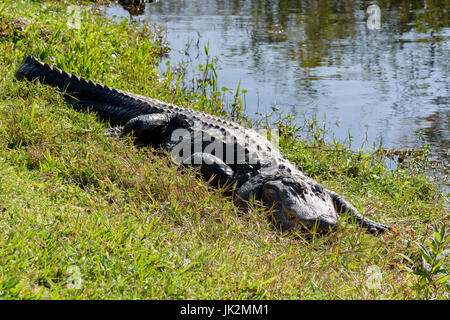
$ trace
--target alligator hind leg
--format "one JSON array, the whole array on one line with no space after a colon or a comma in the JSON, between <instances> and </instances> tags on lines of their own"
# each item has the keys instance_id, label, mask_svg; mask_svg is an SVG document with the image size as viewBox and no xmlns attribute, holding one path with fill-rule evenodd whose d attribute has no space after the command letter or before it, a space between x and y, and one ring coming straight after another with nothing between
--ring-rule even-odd
<instances>
[{"instance_id":1,"label":"alligator hind leg","mask_svg":"<svg viewBox=\"0 0 450 320\"><path fill-rule=\"evenodd\" d=\"M122 128L120 127L111 130L120 131L120 135L124 135L132 133L136 138L137 142L145 144L157 145L161 143L167 137L168 131L168 125L171 119L171 117L165 114L159 113L155 113L153 114L147 114L138 116L128 121Z\"/></svg>"},{"instance_id":2,"label":"alligator hind leg","mask_svg":"<svg viewBox=\"0 0 450 320\"><path fill-rule=\"evenodd\" d=\"M207 153L194 153L194 154L185 159L181 164L179 168L181 170L187 167L199 167L200 171L204 178L208 180L212 178L212 184L216 186L221 186L230 185L235 182L233 170L219 158L211 154Z\"/></svg>"}]
</instances>

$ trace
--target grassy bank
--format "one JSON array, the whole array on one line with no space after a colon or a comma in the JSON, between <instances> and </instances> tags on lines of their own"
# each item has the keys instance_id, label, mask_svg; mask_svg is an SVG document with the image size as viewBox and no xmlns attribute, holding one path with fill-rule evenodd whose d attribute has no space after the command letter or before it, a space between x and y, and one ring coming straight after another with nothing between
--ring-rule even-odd
<instances>
[{"instance_id":1,"label":"grassy bank","mask_svg":"<svg viewBox=\"0 0 450 320\"><path fill-rule=\"evenodd\" d=\"M0 297L28 299L130 299L134 298L165 299L350 299L383 298L387 299L448 298L448 258L438 259L449 245L442 226L448 226L448 208L438 191L422 173L426 151L406 168L389 171L384 168L382 152L356 153L339 143L324 144L324 131L312 120L305 121L311 136L301 136L302 130L287 119L280 126L280 145L291 160L301 165L305 173L344 196L369 217L396 227L397 232L387 236L374 237L347 223L330 235L280 234L266 221L266 211L255 208L246 213L237 210L230 199L190 174L179 175L166 154L145 148L135 149L131 140L106 137L102 132L109 124L99 122L95 115L73 110L52 88L38 84L13 81L13 74L25 54L33 54L41 60L100 83L223 116L229 116L218 90L189 91L173 84L174 75L159 79L156 67L166 49L153 29L109 21L86 9L80 10L80 28L68 28L67 23L73 16L62 2L32 1L0 1L0 252ZM370 269L381 271L382 280L375 288L370 285Z\"/></svg>"}]
</instances>

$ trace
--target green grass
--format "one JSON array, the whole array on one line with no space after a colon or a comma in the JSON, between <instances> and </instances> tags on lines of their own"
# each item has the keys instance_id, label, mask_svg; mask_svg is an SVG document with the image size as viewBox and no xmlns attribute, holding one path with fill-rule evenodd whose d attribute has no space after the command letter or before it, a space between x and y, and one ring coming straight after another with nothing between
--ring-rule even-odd
<instances>
[{"instance_id":1,"label":"green grass","mask_svg":"<svg viewBox=\"0 0 450 320\"><path fill-rule=\"evenodd\" d=\"M425 153L408 168L390 171L384 168L381 151L370 154L353 152L340 143L324 144L322 131L313 120L304 123L310 128L311 140L301 136L303 131L287 119L280 126L280 145L289 158L302 166L305 173L344 196L372 219L393 225L398 230L395 234L377 237L369 235L350 223L344 223L335 233L324 235L299 233L281 234L266 221L267 212L255 207L247 213L236 209L230 198L189 173L181 176L171 164L168 156L160 151L134 147L131 139L110 138L101 133L109 124L100 122L94 114L74 111L52 88L38 84L13 81L13 74L25 54L32 54L44 61L98 82L181 105L229 117L218 89L191 91L171 84L174 76L158 79L156 66L166 50L162 44L154 40L152 29L111 21L82 9L80 30L67 28L67 5L56 1L0 1L0 250L0 297L7 299L366 299L406 299L427 298L448 299L448 258L443 259L437 274L420 275L427 240L437 237L432 225L448 226L448 203L422 172ZM376 266L382 271L382 281L378 289L367 286L370 266ZM445 253L449 241L446 237L435 256Z\"/></svg>"}]
</instances>

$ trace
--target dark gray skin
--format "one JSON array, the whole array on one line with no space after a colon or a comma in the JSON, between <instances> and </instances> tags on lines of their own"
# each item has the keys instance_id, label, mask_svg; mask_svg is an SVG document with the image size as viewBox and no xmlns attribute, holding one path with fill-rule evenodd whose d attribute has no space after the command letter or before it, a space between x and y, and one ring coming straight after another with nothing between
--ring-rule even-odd
<instances>
[{"instance_id":1,"label":"dark gray skin","mask_svg":"<svg viewBox=\"0 0 450 320\"><path fill-rule=\"evenodd\" d=\"M137 140L141 143L160 147L172 153L181 167L199 167L201 173L217 185L234 185L237 205L245 206L251 199L259 200L265 207L272 209L276 225L284 231L300 226L325 231L336 229L340 214L346 214L371 233L382 233L392 229L387 226L373 221L363 216L347 201L332 191L328 190L312 179L306 176L293 164L267 139L254 131L238 124L203 113L170 104L154 99L131 93L117 90L88 81L41 62L31 56L26 56L15 74L16 79L38 80L43 83L59 88L65 98L77 108L94 110L103 119L118 127L112 131L128 134L133 133ZM183 144L189 148L189 153L177 153L177 148ZM194 141L200 141L201 150L195 150ZM215 147L211 148L212 141Z\"/></svg>"}]
</instances>

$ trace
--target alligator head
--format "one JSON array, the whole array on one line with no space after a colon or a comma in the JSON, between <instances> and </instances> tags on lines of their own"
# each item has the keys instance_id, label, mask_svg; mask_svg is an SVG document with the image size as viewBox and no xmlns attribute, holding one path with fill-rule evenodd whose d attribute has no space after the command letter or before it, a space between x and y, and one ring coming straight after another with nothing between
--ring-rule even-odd
<instances>
[{"instance_id":1,"label":"alligator head","mask_svg":"<svg viewBox=\"0 0 450 320\"><path fill-rule=\"evenodd\" d=\"M327 231L336 227L338 219L338 215L332 198L322 186L314 181L313 183L289 176L283 175L276 175L271 177L256 176L245 183L238 189L238 203L253 198L260 201L267 208L271 208L276 225L283 230L288 230L297 226L301 226L312 229Z\"/></svg>"},{"instance_id":2,"label":"alligator head","mask_svg":"<svg viewBox=\"0 0 450 320\"><path fill-rule=\"evenodd\" d=\"M289 178L285 178L280 180L274 180L266 182L262 187L262 191L261 200L265 207L272 208L276 223L284 230L293 228L298 225L319 230L327 230L334 229L338 220L338 216L331 197L325 192L323 187L318 184L311 184Z\"/></svg>"},{"instance_id":3,"label":"alligator head","mask_svg":"<svg viewBox=\"0 0 450 320\"><path fill-rule=\"evenodd\" d=\"M275 224L282 230L289 230L299 226L320 231L327 231L337 228L339 215L344 214L351 217L356 223L365 228L371 233L383 233L392 230L390 227L373 221L360 214L357 209L346 200L334 192L325 188L315 181L308 178L299 172L296 174L291 172L288 174L279 174L264 176L260 174L251 178L240 187L237 192L237 204L242 205L252 198L259 201L267 208L272 209Z\"/></svg>"}]
</instances>

